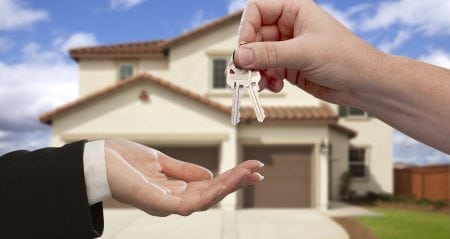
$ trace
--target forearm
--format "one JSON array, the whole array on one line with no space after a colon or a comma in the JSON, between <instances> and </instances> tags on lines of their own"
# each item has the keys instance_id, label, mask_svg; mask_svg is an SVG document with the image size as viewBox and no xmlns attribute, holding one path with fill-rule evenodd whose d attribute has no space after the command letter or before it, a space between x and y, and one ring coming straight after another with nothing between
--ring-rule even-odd
<instances>
[{"instance_id":1,"label":"forearm","mask_svg":"<svg viewBox=\"0 0 450 239\"><path fill-rule=\"evenodd\" d=\"M446 109L450 104L450 72L449 70L403 57L385 55L383 62L380 66L374 66L376 69L371 80L377 82L376 86L371 89L364 89L362 94L357 94L359 99L355 102L355 106L365 110L394 127L416 139L432 146L446 153L450 153L450 144L448 140L450 137L450 110Z\"/></svg>"}]
</instances>

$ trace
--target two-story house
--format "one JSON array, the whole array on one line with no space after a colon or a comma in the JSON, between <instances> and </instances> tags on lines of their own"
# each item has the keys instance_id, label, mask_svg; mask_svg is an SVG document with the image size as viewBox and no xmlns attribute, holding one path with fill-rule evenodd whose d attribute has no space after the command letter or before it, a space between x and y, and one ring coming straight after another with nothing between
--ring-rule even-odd
<instances>
[{"instance_id":1,"label":"two-story house","mask_svg":"<svg viewBox=\"0 0 450 239\"><path fill-rule=\"evenodd\" d=\"M282 93L260 92L260 99L266 114L266 120L262 123L257 122L248 97L243 98L241 110L241 121L236 127L231 124L230 117L232 93L226 86L224 72L227 61L237 44L237 30L242 13L235 13L174 38L163 40L79 48L70 50L71 57L79 64L80 98L42 115L40 120L52 127L52 145L56 146L82 139L94 140L115 137L122 137L157 148L173 157L203 165L216 173L220 173L247 159L258 159L265 163L263 173L265 180L257 185L231 195L221 202L220 206L226 208L271 207L308 207L326 209L329 201L339 199L340 176L347 171L352 172L352 188L361 194L370 191L392 192L392 131L390 127L360 110L348 107L341 107L323 102L287 83Z\"/></svg>"}]
</instances>

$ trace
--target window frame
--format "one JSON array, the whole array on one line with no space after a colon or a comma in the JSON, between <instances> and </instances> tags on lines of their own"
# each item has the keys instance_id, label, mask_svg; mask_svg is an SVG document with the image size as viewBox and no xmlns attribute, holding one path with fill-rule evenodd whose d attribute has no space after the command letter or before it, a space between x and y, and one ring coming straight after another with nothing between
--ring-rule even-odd
<instances>
[{"instance_id":1,"label":"window frame","mask_svg":"<svg viewBox=\"0 0 450 239\"><path fill-rule=\"evenodd\" d=\"M369 171L369 166L370 146L351 146L349 147L348 158L348 169L351 176L352 181L368 181L370 177L369 178L370 169ZM360 161L351 161L351 150L364 150L364 157L362 162ZM364 176L362 177L358 177L352 175L354 174L351 174L351 166L353 165L362 165L364 168Z\"/></svg>"},{"instance_id":2,"label":"window frame","mask_svg":"<svg viewBox=\"0 0 450 239\"><path fill-rule=\"evenodd\" d=\"M223 88L218 88L214 87L215 80L214 77L214 61L217 60L224 60L225 62L225 66L224 73L225 75L226 66L228 61L229 56L223 55L212 55L214 56L210 56L209 63L209 79L208 86L211 91L216 92L224 92L229 93L229 91L226 84L226 78L224 74L224 76L225 84Z\"/></svg>"},{"instance_id":3,"label":"window frame","mask_svg":"<svg viewBox=\"0 0 450 239\"><path fill-rule=\"evenodd\" d=\"M371 115L367 112L363 110L359 109L355 107L342 105L338 105L338 116L342 118L359 119L366 119L371 118ZM361 111L364 113L360 115L352 114L351 115L351 110L354 109L356 109ZM343 107L345 109L345 113L341 115L341 111Z\"/></svg>"},{"instance_id":4,"label":"window frame","mask_svg":"<svg viewBox=\"0 0 450 239\"><path fill-rule=\"evenodd\" d=\"M119 62L121 63L117 63L117 80L119 81L123 81L137 74L137 70L136 63L130 62ZM121 79L121 76L122 66L126 66L124 65L131 66L132 72L133 73L129 76L123 79Z\"/></svg>"}]
</instances>

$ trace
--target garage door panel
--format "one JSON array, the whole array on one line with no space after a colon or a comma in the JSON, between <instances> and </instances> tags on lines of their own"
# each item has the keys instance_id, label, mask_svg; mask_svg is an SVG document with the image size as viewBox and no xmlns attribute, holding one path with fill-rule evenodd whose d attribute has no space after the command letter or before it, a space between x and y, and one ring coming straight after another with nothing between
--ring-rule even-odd
<instances>
[{"instance_id":1,"label":"garage door panel","mask_svg":"<svg viewBox=\"0 0 450 239\"><path fill-rule=\"evenodd\" d=\"M262 161L265 165L261 173L265 176L265 180L255 185L244 190L244 207L311 207L311 172L312 146L270 146L268 147L244 147L244 160L253 159Z\"/></svg>"}]
</instances>

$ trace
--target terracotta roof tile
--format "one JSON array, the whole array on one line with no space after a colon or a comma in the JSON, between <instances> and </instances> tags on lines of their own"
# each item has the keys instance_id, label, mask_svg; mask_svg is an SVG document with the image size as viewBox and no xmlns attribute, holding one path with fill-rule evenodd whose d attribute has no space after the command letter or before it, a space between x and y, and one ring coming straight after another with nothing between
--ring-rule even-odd
<instances>
[{"instance_id":1,"label":"terracotta roof tile","mask_svg":"<svg viewBox=\"0 0 450 239\"><path fill-rule=\"evenodd\" d=\"M174 38L165 40L146 41L140 42L107 45L99 46L76 48L69 50L69 53L72 58L77 61L81 58L90 58L113 57L117 58L136 57L164 56L167 49L180 42L193 38L202 34L209 30L215 29L220 25L228 23L240 18L242 14L242 10L233 14L224 17L206 24L198 28L194 29Z\"/></svg>"},{"instance_id":2,"label":"terracotta roof tile","mask_svg":"<svg viewBox=\"0 0 450 239\"><path fill-rule=\"evenodd\" d=\"M122 44L117 44L98 46L77 48L69 50L69 54L74 60L78 60L81 58L111 57L126 57L149 56L162 56L163 54L164 47L167 41L163 40L152 41L138 42Z\"/></svg>"},{"instance_id":3,"label":"terracotta roof tile","mask_svg":"<svg viewBox=\"0 0 450 239\"><path fill-rule=\"evenodd\" d=\"M324 104L319 106L263 106L266 116L265 121L280 122L286 122L311 121L309 122L326 121L335 122L338 118L337 116L331 108ZM241 121L245 122L256 121L256 117L254 111L252 107L241 107Z\"/></svg>"}]
</instances>

